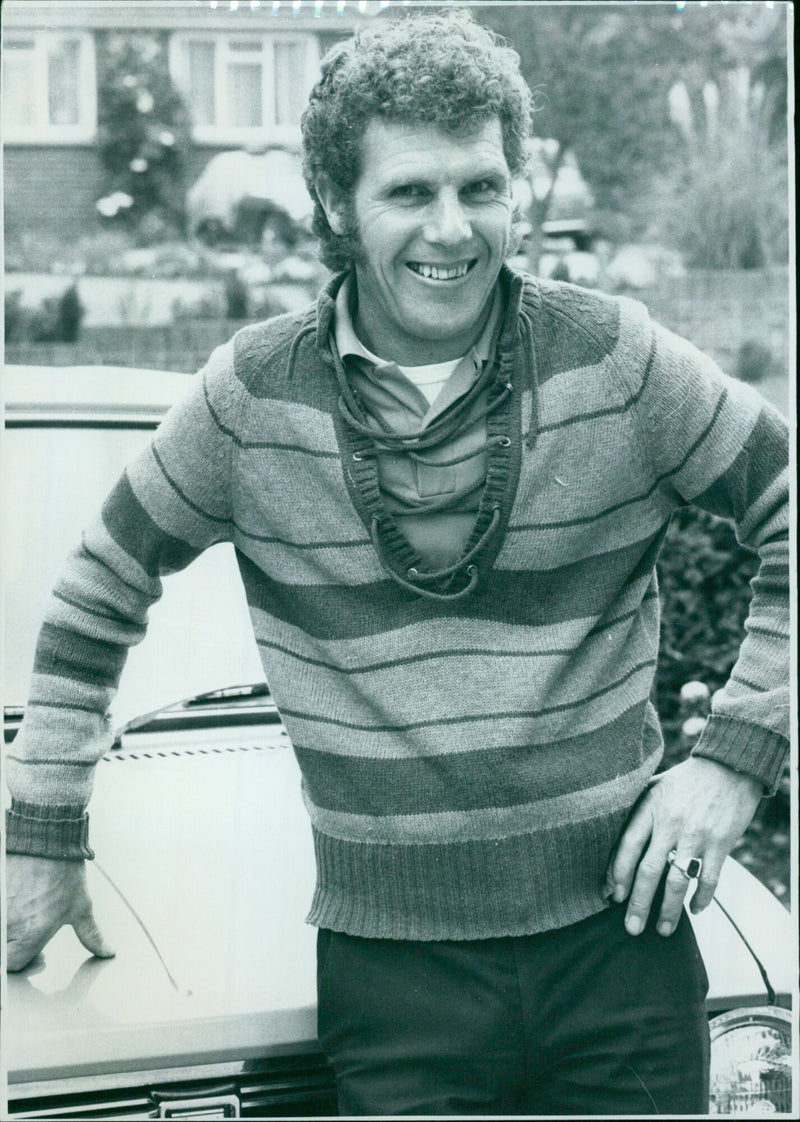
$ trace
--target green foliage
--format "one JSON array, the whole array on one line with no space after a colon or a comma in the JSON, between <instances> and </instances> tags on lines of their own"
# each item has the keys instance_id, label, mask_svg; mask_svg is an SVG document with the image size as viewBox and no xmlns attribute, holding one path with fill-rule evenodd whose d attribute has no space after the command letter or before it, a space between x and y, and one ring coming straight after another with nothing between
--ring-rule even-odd
<instances>
[{"instance_id":1,"label":"green foliage","mask_svg":"<svg viewBox=\"0 0 800 1122\"><path fill-rule=\"evenodd\" d=\"M674 514L658 564L662 613L660 658L656 679L656 702L664 727L668 749L665 765L676 762L679 725L679 692L684 683L693 680L703 681L712 693L724 684L735 661L744 633L743 627L750 599L749 582L755 574L758 560L754 554L740 548L729 523L692 507L685 507Z\"/></svg>"},{"instance_id":2,"label":"green foliage","mask_svg":"<svg viewBox=\"0 0 800 1122\"><path fill-rule=\"evenodd\" d=\"M126 216L134 225L146 214L155 212L172 227L182 229L184 220L183 156L189 144L189 118L182 101L170 79L164 39L146 35L111 34L106 38L105 49L99 52L100 70L98 81L98 144L101 158L108 172L108 191L133 200ZM104 212L111 216L120 211L113 208Z\"/></svg>"}]
</instances>

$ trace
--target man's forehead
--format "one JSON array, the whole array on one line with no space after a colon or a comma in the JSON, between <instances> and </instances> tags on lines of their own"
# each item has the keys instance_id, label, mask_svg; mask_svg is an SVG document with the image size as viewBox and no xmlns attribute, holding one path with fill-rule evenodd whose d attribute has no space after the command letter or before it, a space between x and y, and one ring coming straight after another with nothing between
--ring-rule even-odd
<instances>
[{"instance_id":1,"label":"man's forehead","mask_svg":"<svg viewBox=\"0 0 800 1122\"><path fill-rule=\"evenodd\" d=\"M362 149L362 172L368 167L372 173L392 175L404 170L423 169L428 165L486 165L487 170L497 169L507 171L501 122L497 117L454 131L434 124L409 122L373 117L368 123L364 133Z\"/></svg>"}]
</instances>

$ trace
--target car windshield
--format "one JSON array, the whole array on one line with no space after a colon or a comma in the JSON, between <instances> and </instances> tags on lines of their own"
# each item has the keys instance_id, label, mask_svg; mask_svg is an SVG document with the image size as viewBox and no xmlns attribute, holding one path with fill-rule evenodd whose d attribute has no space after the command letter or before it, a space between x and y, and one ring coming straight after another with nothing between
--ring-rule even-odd
<instances>
[{"instance_id":1,"label":"car windshield","mask_svg":"<svg viewBox=\"0 0 800 1122\"><path fill-rule=\"evenodd\" d=\"M130 369L48 370L9 367L5 382L6 427L3 453L5 486L2 528L5 603L3 704L18 707L26 702L36 639L48 598L67 553L79 543L81 531L95 515L123 469L145 444L170 402L183 395L190 379L184 374L156 374ZM231 545L213 546L185 572L165 578L163 599L151 609L148 642L132 649L112 711L115 728L132 718L205 692L263 680L263 673L251 632Z\"/></svg>"}]
</instances>

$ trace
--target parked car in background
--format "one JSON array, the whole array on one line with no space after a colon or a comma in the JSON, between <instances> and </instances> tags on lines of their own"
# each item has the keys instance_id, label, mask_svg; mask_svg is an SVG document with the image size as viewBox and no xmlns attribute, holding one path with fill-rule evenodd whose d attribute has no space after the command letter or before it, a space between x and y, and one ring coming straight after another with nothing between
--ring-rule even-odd
<instances>
[{"instance_id":1,"label":"parked car in background","mask_svg":"<svg viewBox=\"0 0 800 1122\"><path fill-rule=\"evenodd\" d=\"M231 546L217 545L182 572L166 578L163 600L152 609L149 638L131 653L113 713L120 733L99 766L92 806L92 842L98 857L87 869L101 927L117 953L110 961L93 959L65 928L26 970L8 977L2 1043L8 1082L7 1114L14 1118L209 1118L331 1115L336 1112L333 1078L316 1042L314 931L304 923L314 879L313 851L293 752L261 671ZM21 718L39 619L63 558L118 476L171 403L187 390L191 376L129 369L17 367L6 370L5 494L2 533L6 579L5 740L11 746ZM708 1005L713 1043L712 1111L760 1114L791 1109L790 1004L794 988L794 936L789 913L747 870L728 860L716 903L693 920L710 979Z\"/></svg>"}]
</instances>

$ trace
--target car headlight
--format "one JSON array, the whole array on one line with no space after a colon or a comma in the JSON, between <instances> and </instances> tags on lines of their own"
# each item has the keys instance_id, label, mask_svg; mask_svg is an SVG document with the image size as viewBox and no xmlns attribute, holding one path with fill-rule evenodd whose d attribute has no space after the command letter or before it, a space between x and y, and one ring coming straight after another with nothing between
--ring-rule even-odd
<instances>
[{"instance_id":1,"label":"car headlight","mask_svg":"<svg viewBox=\"0 0 800 1122\"><path fill-rule=\"evenodd\" d=\"M791 1019L787 1010L776 1007L738 1009L713 1018L710 1023L711 1051L710 1095L710 1113L762 1116L774 1113L790 1113L792 1108Z\"/></svg>"}]
</instances>

